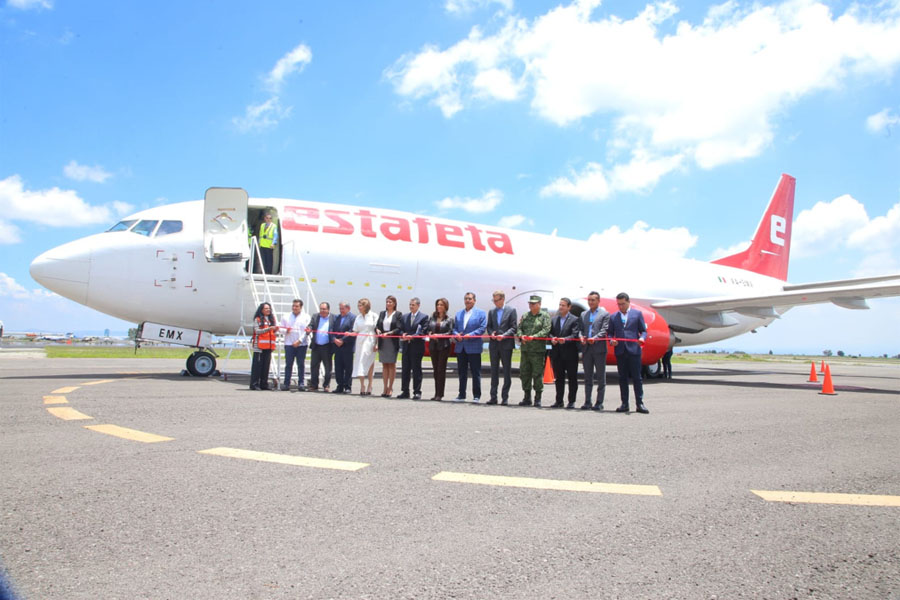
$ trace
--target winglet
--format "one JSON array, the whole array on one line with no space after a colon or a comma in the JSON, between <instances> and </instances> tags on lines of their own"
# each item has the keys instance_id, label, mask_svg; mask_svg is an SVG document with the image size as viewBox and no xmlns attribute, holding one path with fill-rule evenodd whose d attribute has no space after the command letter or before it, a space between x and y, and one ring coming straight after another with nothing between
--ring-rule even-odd
<instances>
[{"instance_id":1,"label":"winglet","mask_svg":"<svg viewBox=\"0 0 900 600\"><path fill-rule=\"evenodd\" d=\"M787 280L792 225L795 183L795 178L783 173L748 249L736 254L712 261L712 263L743 269L782 280Z\"/></svg>"}]
</instances>

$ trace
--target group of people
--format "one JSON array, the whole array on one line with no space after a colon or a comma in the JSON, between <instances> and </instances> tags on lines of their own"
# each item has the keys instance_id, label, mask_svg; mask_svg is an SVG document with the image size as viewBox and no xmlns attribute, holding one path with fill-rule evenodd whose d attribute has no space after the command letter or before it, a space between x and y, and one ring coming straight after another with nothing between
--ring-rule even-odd
<instances>
[{"instance_id":1,"label":"group of people","mask_svg":"<svg viewBox=\"0 0 900 600\"><path fill-rule=\"evenodd\" d=\"M451 351L456 352L459 387L455 401L466 401L471 376L472 401L481 402L482 355L485 338L488 342L490 366L489 404L509 405L512 354L518 340L520 348L520 377L524 397L518 405L542 407L544 365L549 343L549 356L555 378L555 401L550 408L576 408L579 353L584 370L584 410L602 411L605 401L607 342L615 351L622 405L615 412L630 412L629 383L633 386L637 412L649 413L643 401L641 373L641 349L648 333L642 312L630 306L629 294L621 293L616 297L618 309L612 316L601 306L598 292L588 294L588 308L579 317L571 312L572 300L561 298L555 318L542 309L542 297L531 294L528 302L529 310L519 319L515 308L506 305L505 292L496 290L492 296L494 307L487 312L475 306L477 297L471 291L463 296L464 308L451 317L447 298L439 298L431 315L422 312L419 298L411 298L407 314L400 313L395 296L387 295L384 310L375 315L367 297L357 303L358 314L354 315L348 302L339 302L338 314L332 314L329 302L321 302L314 317L304 312L302 299L293 300L292 311L277 323L270 304L263 302L254 315L253 350L250 390L267 389L271 352L276 346L278 330L283 332L286 365L281 390L289 390L296 361L299 391L320 391L341 394L351 394L353 378L359 379L359 396L372 396L375 356L382 364L382 397L393 397L398 357L401 363L400 398L422 399L422 365L427 342L433 370L435 394L430 400L443 401L446 387L446 370ZM307 351L310 355L310 379L307 387L304 370ZM319 388L320 367L324 367L324 378Z\"/></svg>"}]
</instances>

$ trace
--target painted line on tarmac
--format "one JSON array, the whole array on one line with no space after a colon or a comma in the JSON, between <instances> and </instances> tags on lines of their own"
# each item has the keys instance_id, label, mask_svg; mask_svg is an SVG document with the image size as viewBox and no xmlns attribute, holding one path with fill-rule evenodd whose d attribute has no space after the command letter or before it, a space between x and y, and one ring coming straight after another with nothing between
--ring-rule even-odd
<instances>
[{"instance_id":1,"label":"painted line on tarmac","mask_svg":"<svg viewBox=\"0 0 900 600\"><path fill-rule=\"evenodd\" d=\"M64 404L68 403L68 402L65 396L57 395L43 395L44 404Z\"/></svg>"},{"instance_id":2,"label":"painted line on tarmac","mask_svg":"<svg viewBox=\"0 0 900 600\"><path fill-rule=\"evenodd\" d=\"M449 472L444 471L432 476L432 480L485 485L564 491L661 496L662 492L657 485L618 484L597 482L573 481L475 474Z\"/></svg>"},{"instance_id":3,"label":"painted line on tarmac","mask_svg":"<svg viewBox=\"0 0 900 600\"><path fill-rule=\"evenodd\" d=\"M105 379L101 380L90 382L83 383L84 386L95 385L107 383L114 381L115 380L109 379Z\"/></svg>"},{"instance_id":4,"label":"painted line on tarmac","mask_svg":"<svg viewBox=\"0 0 900 600\"><path fill-rule=\"evenodd\" d=\"M869 506L900 507L900 496L835 493L823 493L788 491L773 491L749 490L753 493L770 502L805 503Z\"/></svg>"},{"instance_id":5,"label":"painted line on tarmac","mask_svg":"<svg viewBox=\"0 0 900 600\"><path fill-rule=\"evenodd\" d=\"M357 471L370 465L367 463L286 455L223 447L197 451L198 453L234 458L306 467L352 471Z\"/></svg>"},{"instance_id":6,"label":"painted line on tarmac","mask_svg":"<svg viewBox=\"0 0 900 600\"><path fill-rule=\"evenodd\" d=\"M110 424L85 426L86 429L129 440L147 443L155 443L168 441L172 441L174 438L162 436Z\"/></svg>"},{"instance_id":7,"label":"painted line on tarmac","mask_svg":"<svg viewBox=\"0 0 900 600\"><path fill-rule=\"evenodd\" d=\"M63 420L87 420L94 418L78 411L71 407L50 407L46 410L51 414Z\"/></svg>"},{"instance_id":8,"label":"painted line on tarmac","mask_svg":"<svg viewBox=\"0 0 900 600\"><path fill-rule=\"evenodd\" d=\"M67 387L63 387L52 391L51 394L66 394L74 391L80 388L78 386L69 386Z\"/></svg>"}]
</instances>

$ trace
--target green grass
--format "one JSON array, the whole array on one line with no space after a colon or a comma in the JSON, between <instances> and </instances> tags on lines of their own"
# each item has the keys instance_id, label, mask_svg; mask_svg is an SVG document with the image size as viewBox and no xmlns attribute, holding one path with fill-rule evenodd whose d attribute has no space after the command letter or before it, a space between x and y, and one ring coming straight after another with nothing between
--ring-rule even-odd
<instances>
[{"instance_id":1,"label":"green grass","mask_svg":"<svg viewBox=\"0 0 900 600\"><path fill-rule=\"evenodd\" d=\"M134 347L110 347L92 346L88 347L70 346L54 346L45 346L45 355L49 358L174 358L186 359L195 349L191 348L151 347L138 348L136 353Z\"/></svg>"}]
</instances>

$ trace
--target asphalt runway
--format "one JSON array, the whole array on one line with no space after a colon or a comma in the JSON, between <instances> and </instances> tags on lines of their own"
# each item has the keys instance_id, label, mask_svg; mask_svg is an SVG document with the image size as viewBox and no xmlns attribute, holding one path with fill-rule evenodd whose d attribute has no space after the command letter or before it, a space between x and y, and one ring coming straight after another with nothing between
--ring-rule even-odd
<instances>
[{"instance_id":1,"label":"asphalt runway","mask_svg":"<svg viewBox=\"0 0 900 600\"><path fill-rule=\"evenodd\" d=\"M612 380L604 413L401 400L366 397L313 393L250 392L243 376L222 380L179 377L183 361L138 359L44 359L0 352L0 465L0 561L16 597L28 599L127 598L900 598L900 367L832 364L837 396L818 395L820 385L808 384L809 365L745 362L676 365L676 380L646 384L645 400L652 414L615 414L619 390ZM513 381L513 403L522 398L519 384ZM432 381L425 380L425 397L432 396Z\"/></svg>"}]
</instances>

